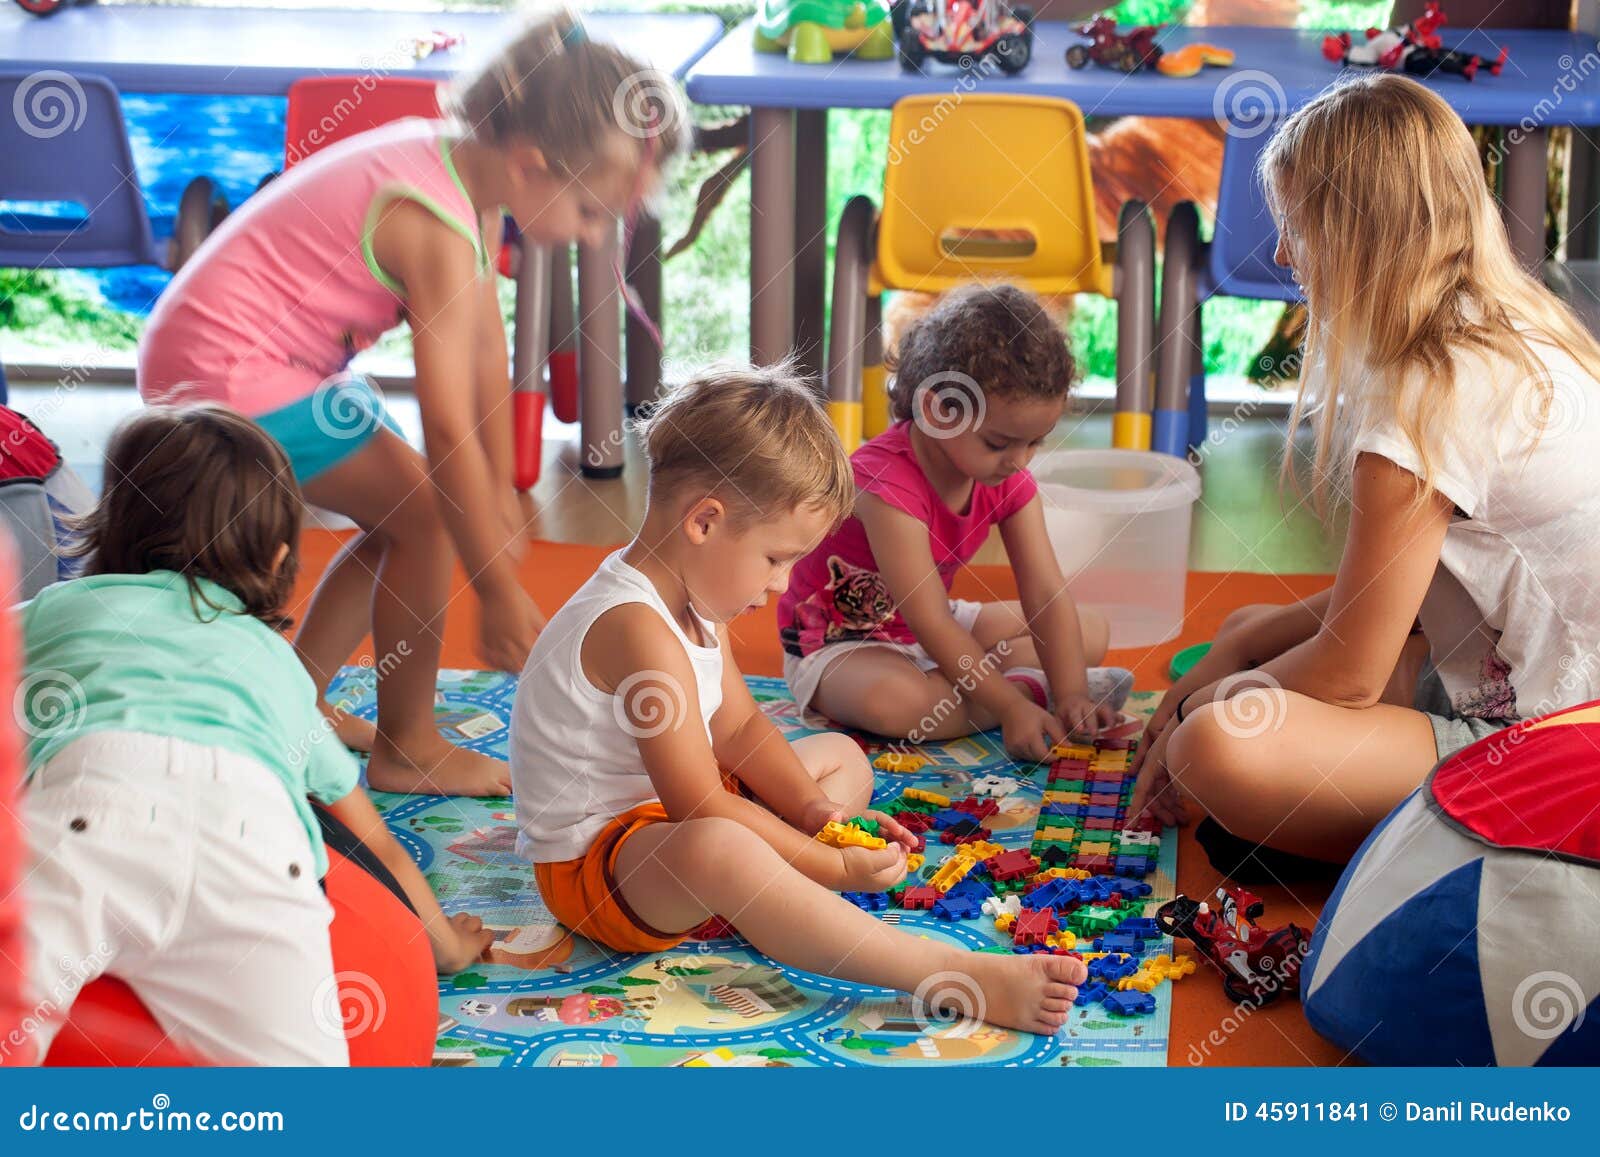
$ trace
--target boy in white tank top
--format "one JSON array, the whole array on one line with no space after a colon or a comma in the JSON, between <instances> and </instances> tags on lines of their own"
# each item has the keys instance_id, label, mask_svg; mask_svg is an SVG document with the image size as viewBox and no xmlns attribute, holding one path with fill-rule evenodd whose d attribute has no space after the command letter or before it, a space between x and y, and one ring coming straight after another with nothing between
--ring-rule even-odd
<instances>
[{"instance_id":1,"label":"boy in white tank top","mask_svg":"<svg viewBox=\"0 0 1600 1157\"><path fill-rule=\"evenodd\" d=\"M885 891L903 879L913 836L891 818L869 811L873 773L856 742L832 732L787 742L757 706L732 658L726 624L786 589L791 568L848 514L856 494L851 468L812 387L778 367L704 374L664 401L642 432L651 471L647 512L638 537L609 559L545 627L521 676L512 721L511 766L523 854L534 863L537 884L552 913L571 929L617 952L668 950L712 916L721 916L767 956L796 968L913 993L929 1005L954 1004L1004 1027L1051 1034L1064 1025L1086 966L1074 957L977 953L897 931L840 898L836 891ZM884 849L833 848L812 838L827 822L857 815L876 819L889 843Z\"/></svg>"}]
</instances>

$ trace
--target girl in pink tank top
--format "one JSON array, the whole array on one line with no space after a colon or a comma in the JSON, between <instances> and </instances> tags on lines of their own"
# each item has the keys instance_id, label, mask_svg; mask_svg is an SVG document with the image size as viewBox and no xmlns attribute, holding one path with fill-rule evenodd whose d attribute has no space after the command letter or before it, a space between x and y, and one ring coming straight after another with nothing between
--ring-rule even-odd
<instances>
[{"instance_id":1,"label":"girl in pink tank top","mask_svg":"<svg viewBox=\"0 0 1600 1157\"><path fill-rule=\"evenodd\" d=\"M346 743L371 750L368 783L381 790L487 795L508 794L505 765L447 742L434 727L433 699L454 548L481 602L480 653L493 668L519 671L545 619L518 582L516 564L526 550L526 522L514 493L507 342L492 274L502 216L509 213L529 245L599 243L657 180L664 160L679 150L685 120L670 80L608 45L591 42L574 14L560 11L531 25L453 93L450 120L408 120L351 138L292 168L251 199L196 252L161 298L140 346L138 388L149 403L218 400L253 418L284 446L308 501L351 518L362 530L329 565L296 637L296 648L321 690L370 629L381 671L376 728L325 708ZM411 328L426 459L401 438L370 384L347 370L351 358L401 321Z\"/></svg>"}]
</instances>

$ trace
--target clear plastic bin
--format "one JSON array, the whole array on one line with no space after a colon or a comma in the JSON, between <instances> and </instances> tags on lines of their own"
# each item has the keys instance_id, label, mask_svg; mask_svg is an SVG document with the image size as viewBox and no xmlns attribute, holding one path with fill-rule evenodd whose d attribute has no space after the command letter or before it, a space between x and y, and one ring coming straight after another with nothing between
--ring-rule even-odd
<instances>
[{"instance_id":1,"label":"clear plastic bin","mask_svg":"<svg viewBox=\"0 0 1600 1157\"><path fill-rule=\"evenodd\" d=\"M1179 633L1183 619L1192 509L1202 490L1198 472L1184 459L1153 452L1109 449L1055 451L1037 456L1031 469L1039 483L1049 537L1077 604L1096 609L1109 620L1111 647L1146 647L1172 639Z\"/></svg>"}]
</instances>

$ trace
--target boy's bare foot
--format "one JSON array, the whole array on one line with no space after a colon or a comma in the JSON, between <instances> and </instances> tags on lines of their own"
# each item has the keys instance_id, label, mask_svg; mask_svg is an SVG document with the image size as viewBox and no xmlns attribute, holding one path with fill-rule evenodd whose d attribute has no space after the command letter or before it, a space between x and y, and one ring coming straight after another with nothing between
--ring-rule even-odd
<instances>
[{"instance_id":1,"label":"boy's bare foot","mask_svg":"<svg viewBox=\"0 0 1600 1157\"><path fill-rule=\"evenodd\" d=\"M376 741L376 726L372 721L343 710L334 708L324 700L319 700L319 708L324 717L332 723L336 737L347 749L370 754Z\"/></svg>"},{"instance_id":2,"label":"boy's bare foot","mask_svg":"<svg viewBox=\"0 0 1600 1157\"><path fill-rule=\"evenodd\" d=\"M368 786L374 790L412 794L475 796L510 796L511 786L508 765L491 757L459 747L437 734L407 740L402 746L378 734L367 769Z\"/></svg>"},{"instance_id":3,"label":"boy's bare foot","mask_svg":"<svg viewBox=\"0 0 1600 1157\"><path fill-rule=\"evenodd\" d=\"M957 968L929 978L916 994L922 1002L1002 1027L1051 1036L1066 1023L1079 985L1085 981L1088 971L1083 961L1071 956L964 953Z\"/></svg>"}]
</instances>

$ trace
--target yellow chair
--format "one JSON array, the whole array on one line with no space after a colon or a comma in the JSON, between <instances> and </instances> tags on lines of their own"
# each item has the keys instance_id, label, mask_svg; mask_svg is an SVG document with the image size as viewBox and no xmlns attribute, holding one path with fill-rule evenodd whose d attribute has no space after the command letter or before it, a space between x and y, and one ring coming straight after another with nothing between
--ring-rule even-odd
<instances>
[{"instance_id":1,"label":"yellow chair","mask_svg":"<svg viewBox=\"0 0 1600 1157\"><path fill-rule=\"evenodd\" d=\"M900 100L892 110L882 215L865 195L848 201L838 231L825 380L832 420L848 450L889 425L881 326L881 295L886 289L939 293L975 281L1011 282L1043 295L1092 292L1118 301L1117 411L1113 421L1113 445L1139 449L1149 448L1154 314L1154 228L1144 203L1132 200L1121 207L1117 243L1103 246L1099 239L1083 115L1067 100L969 93L916 96Z\"/></svg>"}]
</instances>

